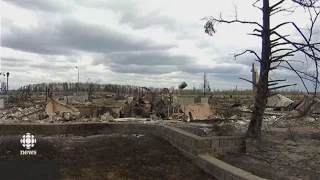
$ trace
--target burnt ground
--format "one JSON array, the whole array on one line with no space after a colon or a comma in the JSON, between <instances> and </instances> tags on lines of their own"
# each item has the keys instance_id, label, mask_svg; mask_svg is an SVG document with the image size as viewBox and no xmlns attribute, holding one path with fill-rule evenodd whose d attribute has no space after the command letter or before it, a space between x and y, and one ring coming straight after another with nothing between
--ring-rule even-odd
<instances>
[{"instance_id":1,"label":"burnt ground","mask_svg":"<svg viewBox=\"0 0 320 180\"><path fill-rule=\"evenodd\" d=\"M227 155L219 157L218 158L232 165L261 177L273 180L320 180L320 130L312 126L301 126L299 127L291 128L290 132L287 128L271 128L273 129L265 132L260 140L248 140L246 145L247 151L245 154L229 153ZM224 129L218 129L213 126L194 127L186 126L180 124L174 126L200 136L205 137L217 135L231 135L227 133L232 129L225 125Z\"/></svg>"},{"instance_id":2,"label":"burnt ground","mask_svg":"<svg viewBox=\"0 0 320 180\"><path fill-rule=\"evenodd\" d=\"M40 137L36 136L38 142L33 149L37 150L37 155L33 156L23 156L19 154L23 148L20 143L20 136L0 136L0 160L60 160L60 168L61 179L94 180L111 180L134 179L141 180L148 179L197 180L199 179L204 180L215 179L203 171L184 156L174 147L167 142L157 137L147 136L142 136L108 135L82 137L76 136L58 136Z\"/></svg>"},{"instance_id":3,"label":"burnt ground","mask_svg":"<svg viewBox=\"0 0 320 180\"><path fill-rule=\"evenodd\" d=\"M252 173L258 176L273 180L320 180L320 135L312 134L308 136L295 133L274 133L270 134L264 134L260 140L249 140L247 143L247 150L246 154L229 154L224 157L220 157L218 158L230 164Z\"/></svg>"}]
</instances>

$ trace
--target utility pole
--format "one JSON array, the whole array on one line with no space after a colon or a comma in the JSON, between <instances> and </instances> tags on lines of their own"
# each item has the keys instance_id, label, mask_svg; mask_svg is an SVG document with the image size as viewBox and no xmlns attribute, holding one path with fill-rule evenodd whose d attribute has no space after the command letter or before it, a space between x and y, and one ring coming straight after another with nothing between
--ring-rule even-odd
<instances>
[{"instance_id":1,"label":"utility pole","mask_svg":"<svg viewBox=\"0 0 320 180\"><path fill-rule=\"evenodd\" d=\"M74 67L78 70L78 78L77 89L76 87L77 91L77 97L79 94L79 68L78 67Z\"/></svg>"},{"instance_id":2,"label":"utility pole","mask_svg":"<svg viewBox=\"0 0 320 180\"><path fill-rule=\"evenodd\" d=\"M206 97L206 93L207 83L207 78L206 73L204 73L203 78L203 97Z\"/></svg>"},{"instance_id":3,"label":"utility pole","mask_svg":"<svg viewBox=\"0 0 320 180\"><path fill-rule=\"evenodd\" d=\"M7 77L7 94L8 96L9 85L8 80L9 82L9 74L11 73L8 72L6 73Z\"/></svg>"},{"instance_id":4,"label":"utility pole","mask_svg":"<svg viewBox=\"0 0 320 180\"><path fill-rule=\"evenodd\" d=\"M9 78L9 74L11 73L8 72L6 73L7 77L7 103L9 103L9 97L8 93L9 89L9 82L8 84Z\"/></svg>"}]
</instances>

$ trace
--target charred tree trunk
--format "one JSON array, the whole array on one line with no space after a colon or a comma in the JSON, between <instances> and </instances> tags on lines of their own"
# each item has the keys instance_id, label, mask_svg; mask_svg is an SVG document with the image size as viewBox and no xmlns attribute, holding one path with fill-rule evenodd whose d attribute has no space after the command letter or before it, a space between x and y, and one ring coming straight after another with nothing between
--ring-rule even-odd
<instances>
[{"instance_id":1,"label":"charred tree trunk","mask_svg":"<svg viewBox=\"0 0 320 180\"><path fill-rule=\"evenodd\" d=\"M271 9L269 5L269 0L263 0L263 19L262 42L262 50L260 66L260 74L259 81L257 85L257 92L255 98L255 102L251 119L246 135L250 137L259 137L261 134L262 123L265 109L266 109L266 104L268 92L268 80L271 63L270 59L271 53L270 30L270 13Z\"/></svg>"}]
</instances>

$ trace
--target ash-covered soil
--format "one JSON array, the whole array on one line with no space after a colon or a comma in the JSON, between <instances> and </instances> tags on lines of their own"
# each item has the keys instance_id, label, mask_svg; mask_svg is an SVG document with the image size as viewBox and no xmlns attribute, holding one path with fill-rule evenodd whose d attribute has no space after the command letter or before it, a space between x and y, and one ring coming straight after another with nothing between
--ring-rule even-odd
<instances>
[{"instance_id":1,"label":"ash-covered soil","mask_svg":"<svg viewBox=\"0 0 320 180\"><path fill-rule=\"evenodd\" d=\"M167 142L157 137L131 135L133 136L115 135L100 135L96 136L81 137L77 136L56 136L42 137L36 136L37 142L33 149L37 150L37 155L33 156L22 156L19 154L22 147L20 143L20 136L0 136L0 160L59 160L61 164L61 178L69 180L109 180L135 179L139 180L150 179L160 179L203 180L216 179L203 171L184 156L174 147Z\"/></svg>"},{"instance_id":2,"label":"ash-covered soil","mask_svg":"<svg viewBox=\"0 0 320 180\"><path fill-rule=\"evenodd\" d=\"M270 134L266 134L262 136L261 140L247 141L247 154L229 154L224 157L220 157L220 159L230 164L252 173L261 177L273 180L320 180L320 134L310 134L308 137L306 134L290 133L274 133Z\"/></svg>"}]
</instances>

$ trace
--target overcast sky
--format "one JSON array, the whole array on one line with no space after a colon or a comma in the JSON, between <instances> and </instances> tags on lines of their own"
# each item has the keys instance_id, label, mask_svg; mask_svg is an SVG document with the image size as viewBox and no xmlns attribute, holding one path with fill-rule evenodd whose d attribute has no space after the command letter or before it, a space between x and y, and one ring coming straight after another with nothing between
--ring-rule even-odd
<instances>
[{"instance_id":1,"label":"overcast sky","mask_svg":"<svg viewBox=\"0 0 320 180\"><path fill-rule=\"evenodd\" d=\"M251 67L254 57L251 53L240 57L235 60L231 54L240 52L246 49L260 50L261 40L256 37L245 35L257 27L249 25L219 25L217 34L211 36L205 35L203 27L205 22L200 19L206 16L217 16L221 12L225 18L234 18L234 4L237 4L237 10L238 18L253 21L261 21L261 13L251 5L255 0L229 0L222 1L206 0L195 1L191 0L0 0L1 22L1 71L10 71L10 88L16 88L20 85L31 83L77 81L77 72L76 65L80 70L80 81L85 83L89 77L91 81L100 81L100 83L111 83L161 87L178 86L182 81L186 81L191 88L194 84L197 88L201 82L203 73L206 72L212 89L251 88L250 84L237 78L241 77L246 78L251 78ZM309 22L300 10L295 15L285 16L281 14L272 18L272 24L274 25L286 19L294 19L299 25L304 26ZM288 83L299 83L298 89L303 89L299 82L293 73L284 70L280 70L272 75L289 79ZM295 35L293 29L289 27L283 28L281 32Z\"/></svg>"}]
</instances>

